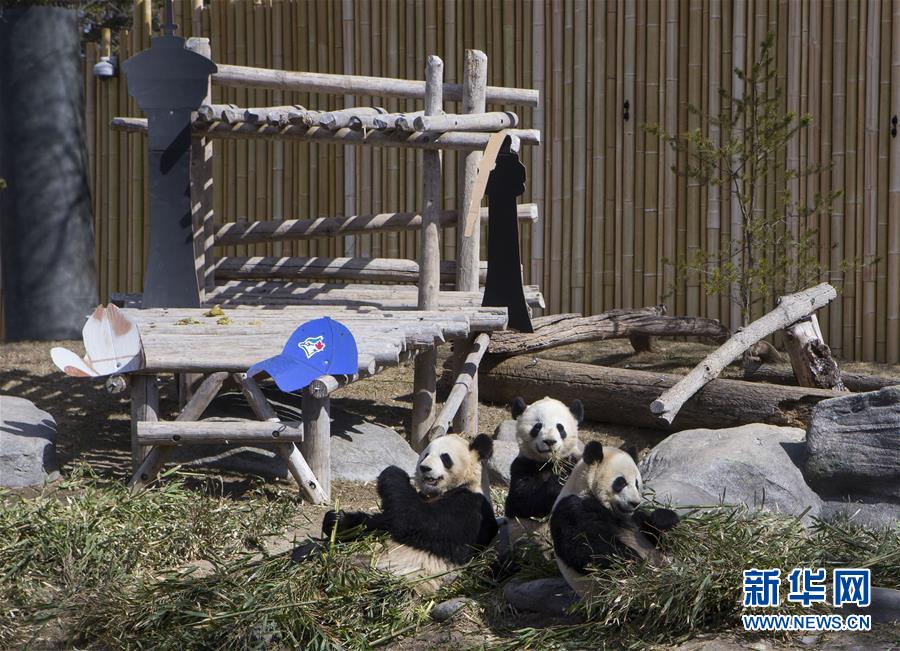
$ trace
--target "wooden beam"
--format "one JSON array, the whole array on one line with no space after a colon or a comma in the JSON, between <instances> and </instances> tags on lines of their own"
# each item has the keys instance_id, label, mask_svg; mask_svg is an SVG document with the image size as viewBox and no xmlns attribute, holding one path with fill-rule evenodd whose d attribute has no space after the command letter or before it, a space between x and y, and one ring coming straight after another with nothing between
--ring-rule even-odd
<instances>
[{"instance_id":1,"label":"wooden beam","mask_svg":"<svg viewBox=\"0 0 900 651\"><path fill-rule=\"evenodd\" d=\"M739 331L715 351L708 356L680 381L651 403L650 411L659 418L660 424L670 425L683 404L708 382L717 376L732 361L751 347L754 343L812 313L828 303L836 297L836 290L826 282L805 290L781 297L777 308Z\"/></svg>"},{"instance_id":2,"label":"wooden beam","mask_svg":"<svg viewBox=\"0 0 900 651\"><path fill-rule=\"evenodd\" d=\"M173 446L207 444L278 444L286 442L302 442L304 435L302 424L297 422L262 422L242 420L216 421L208 421L144 422L138 424L138 439L143 445Z\"/></svg>"},{"instance_id":3,"label":"wooden beam","mask_svg":"<svg viewBox=\"0 0 900 651\"><path fill-rule=\"evenodd\" d=\"M414 123L415 131L432 132L463 131L493 132L517 127L519 122L518 117L514 112L475 112L459 114L448 114L433 116L422 116L415 118ZM463 105L467 103L464 98ZM466 76L466 81L470 80Z\"/></svg>"},{"instance_id":4,"label":"wooden beam","mask_svg":"<svg viewBox=\"0 0 900 651\"><path fill-rule=\"evenodd\" d=\"M214 399L225 380L228 376L228 372L217 372L209 375L205 378L176 418L176 421L195 421L199 419L212 400Z\"/></svg>"},{"instance_id":5,"label":"wooden beam","mask_svg":"<svg viewBox=\"0 0 900 651\"><path fill-rule=\"evenodd\" d=\"M334 131L318 126L291 125L283 127L242 123L233 125L223 122L208 123L204 121L193 123L192 135L196 138L287 140L381 147L394 147L431 150L482 151L492 134L481 132L454 132L434 133L390 131L359 131L347 128ZM129 133L147 133L147 122L146 118L114 117L109 124L112 129ZM533 129L512 129L506 133L522 144L541 145L540 132Z\"/></svg>"},{"instance_id":6,"label":"wooden beam","mask_svg":"<svg viewBox=\"0 0 900 651\"><path fill-rule=\"evenodd\" d=\"M389 232L420 229L422 224L421 214L414 212L395 212L343 217L324 217L313 219L300 219L257 221L242 221L220 224L215 227L215 246L244 244L356 234ZM517 211L518 220L524 223L536 221L538 213L536 204L520 204ZM457 220L457 210L440 210L439 215L439 225L443 227L455 225ZM481 222L486 222L488 215L487 208L481 208Z\"/></svg>"},{"instance_id":7,"label":"wooden beam","mask_svg":"<svg viewBox=\"0 0 900 651\"><path fill-rule=\"evenodd\" d=\"M428 442L449 432L450 425L464 401L465 398L476 384L479 365L490 344L490 335L486 333L480 333L474 339L471 346L466 351L463 362L448 396L428 434Z\"/></svg>"},{"instance_id":8,"label":"wooden beam","mask_svg":"<svg viewBox=\"0 0 900 651\"><path fill-rule=\"evenodd\" d=\"M215 266L217 277L225 279L274 278L295 279L339 279L353 281L367 281L397 283L420 283L420 264L412 260L387 258L269 257L220 257ZM440 282L453 282L456 270L456 261L439 261ZM479 279L483 284L487 272L486 263L479 268ZM435 272L434 286L438 285L438 276Z\"/></svg>"},{"instance_id":9,"label":"wooden beam","mask_svg":"<svg viewBox=\"0 0 900 651\"><path fill-rule=\"evenodd\" d=\"M353 75L343 75L277 70L217 63L218 71L211 76L214 84L239 88L256 87L278 90L303 92L366 95L381 97L393 97L424 100L426 96L426 82L421 81ZM486 98L489 103L537 106L539 102L539 93L535 90L487 86ZM443 83L440 90L447 101L458 101L462 99L463 89L461 84Z\"/></svg>"}]
</instances>

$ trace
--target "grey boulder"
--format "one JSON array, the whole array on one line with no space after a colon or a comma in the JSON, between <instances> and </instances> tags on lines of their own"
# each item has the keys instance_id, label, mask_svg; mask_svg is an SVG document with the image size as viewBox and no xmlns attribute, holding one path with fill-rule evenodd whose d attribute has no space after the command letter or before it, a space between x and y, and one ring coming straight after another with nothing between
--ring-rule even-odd
<instances>
[{"instance_id":1,"label":"grey boulder","mask_svg":"<svg viewBox=\"0 0 900 651\"><path fill-rule=\"evenodd\" d=\"M11 396L0 396L0 487L19 488L42 485L59 477L55 456L56 422L50 414L38 408L31 402L25 399Z\"/></svg>"},{"instance_id":2,"label":"grey boulder","mask_svg":"<svg viewBox=\"0 0 900 651\"><path fill-rule=\"evenodd\" d=\"M553 616L564 616L568 614L570 608L579 600L577 595L562 577L545 578L522 582L509 582L504 590L504 597L506 601L518 610L523 611L540 613Z\"/></svg>"},{"instance_id":3,"label":"grey boulder","mask_svg":"<svg viewBox=\"0 0 900 651\"><path fill-rule=\"evenodd\" d=\"M818 403L813 410L807 434L808 457L805 466L806 478L820 493L835 497L852 496L866 496L900 504L900 385L871 392L855 394L829 399Z\"/></svg>"},{"instance_id":4,"label":"grey boulder","mask_svg":"<svg viewBox=\"0 0 900 651\"><path fill-rule=\"evenodd\" d=\"M894 504L881 502L835 501L825 500L820 513L821 518L828 521L836 519L845 519L872 529L879 529L896 527L900 521L900 504Z\"/></svg>"},{"instance_id":5,"label":"grey boulder","mask_svg":"<svg viewBox=\"0 0 900 651\"><path fill-rule=\"evenodd\" d=\"M503 486L508 486L510 481L510 470L513 460L518 456L519 450L517 442L505 440L495 440L493 454L489 461L488 466L491 483Z\"/></svg>"},{"instance_id":6,"label":"grey boulder","mask_svg":"<svg viewBox=\"0 0 900 651\"><path fill-rule=\"evenodd\" d=\"M509 441L516 442L517 440L516 427L516 420L512 419L508 419L501 422L495 429L493 438L498 441Z\"/></svg>"},{"instance_id":7,"label":"grey boulder","mask_svg":"<svg viewBox=\"0 0 900 651\"><path fill-rule=\"evenodd\" d=\"M733 428L684 430L671 435L657 445L641 463L642 476L647 487L656 491L658 499L678 507L723 504L742 504L752 507L762 507L792 515L798 515L808 509L807 517L818 516L823 501L805 482L800 468L805 448L805 434L802 429L761 424L750 424Z\"/></svg>"},{"instance_id":8,"label":"grey boulder","mask_svg":"<svg viewBox=\"0 0 900 651\"><path fill-rule=\"evenodd\" d=\"M332 479L359 482L375 481L382 470L390 465L397 465L410 474L414 473L418 456L405 439L392 429L377 424L363 421L351 423L337 418L332 424L331 445ZM287 468L272 446L247 447L205 446L204 448L186 447L177 450L178 460L186 465L208 467L219 471L248 473L270 478L287 479L289 475Z\"/></svg>"}]
</instances>

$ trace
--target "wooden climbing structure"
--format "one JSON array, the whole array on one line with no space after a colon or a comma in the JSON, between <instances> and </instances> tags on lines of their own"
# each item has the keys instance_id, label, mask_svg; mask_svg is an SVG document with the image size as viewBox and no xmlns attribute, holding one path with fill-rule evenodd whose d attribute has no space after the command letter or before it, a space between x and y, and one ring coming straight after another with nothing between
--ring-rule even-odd
<instances>
[{"instance_id":1,"label":"wooden climbing structure","mask_svg":"<svg viewBox=\"0 0 900 651\"><path fill-rule=\"evenodd\" d=\"M310 501L327 501L330 481L330 393L340 387L411 359L415 365L411 444L421 450L430 438L454 430L472 435L477 431L477 369L493 333L507 328L509 311L503 306L482 306L487 268L479 259L480 229L471 224L490 217L480 205L494 156L517 158L520 146L540 144L539 131L519 128L517 114L508 110L488 112L488 104L537 106L538 91L486 86L487 57L477 50L466 51L464 83L444 84L442 60L428 56L425 81L322 74L219 65L211 75L199 74L200 89L186 87L194 81L173 77L172 60L183 60L201 72L212 57L207 39L179 39L168 24L149 49L124 64L130 91L150 118L115 118L111 128L149 136L151 189L156 177L169 194L151 197L151 250L143 296L126 302L125 314L138 326L143 349L143 366L131 376L134 487L153 481L172 446L229 442L273 445ZM213 140L255 138L331 143L335 145L422 148L423 201L420 210L370 215L310 217L217 224L212 191ZM294 329L303 322L324 316L338 320L351 330L360 349L357 375L320 377L302 392L302 423L281 423L254 379L245 374L250 365L278 353ZM216 255L218 246L368 233L387 230L420 232L418 260L348 257L240 257ZM210 84L354 95L397 97L422 101L421 111L391 115L374 106L321 112L299 106L241 107L211 104ZM236 382L259 420L224 423L199 420L225 381ZM460 206L448 211L441 206L441 150L460 150ZM184 389L182 410L174 422L159 422L157 375L175 373ZM437 346L452 341L458 377L440 412L435 399ZM441 261L439 239L441 227L456 225L458 259ZM513 211L513 222L537 219L536 206L525 204ZM523 287L526 305L544 307L538 287ZM214 304L227 309L227 321L206 316ZM444 101L460 101L460 114L444 114ZM197 91L206 98L185 111L188 96ZM169 123L179 111L189 116L180 127ZM193 273L176 276L189 256ZM189 165L178 166L183 147L189 149ZM191 206L181 203L180 187Z\"/></svg>"}]
</instances>

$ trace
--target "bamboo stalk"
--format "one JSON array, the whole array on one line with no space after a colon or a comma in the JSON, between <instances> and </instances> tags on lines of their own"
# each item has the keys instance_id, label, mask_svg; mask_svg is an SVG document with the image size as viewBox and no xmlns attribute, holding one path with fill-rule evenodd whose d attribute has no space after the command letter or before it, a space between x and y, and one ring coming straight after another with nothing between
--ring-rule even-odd
<instances>
[{"instance_id":1,"label":"bamboo stalk","mask_svg":"<svg viewBox=\"0 0 900 651\"><path fill-rule=\"evenodd\" d=\"M889 214L888 219L887 271L886 362L893 364L900 363L900 136L890 138L890 175L888 195ZM900 0L893 0L891 27L892 31L891 74L891 120L900 114L900 48L895 45L900 42ZM900 132L900 123L896 126Z\"/></svg>"},{"instance_id":2,"label":"bamboo stalk","mask_svg":"<svg viewBox=\"0 0 900 651\"><path fill-rule=\"evenodd\" d=\"M572 196L572 228L569 240L572 244L571 279L569 285L569 307L574 312L581 313L585 310L586 270L585 250L586 246L587 145L586 128L587 80L586 60L581 54L587 51L587 5L585 0L576 0L573 7L574 32L572 116L571 127L574 134L571 178Z\"/></svg>"},{"instance_id":3,"label":"bamboo stalk","mask_svg":"<svg viewBox=\"0 0 900 651\"><path fill-rule=\"evenodd\" d=\"M878 215L878 193L879 94L880 38L881 4L879 0L872 0L868 6L865 78L865 105L864 206L862 215L863 243L863 267L862 324L862 360L875 361L876 327L876 270Z\"/></svg>"}]
</instances>

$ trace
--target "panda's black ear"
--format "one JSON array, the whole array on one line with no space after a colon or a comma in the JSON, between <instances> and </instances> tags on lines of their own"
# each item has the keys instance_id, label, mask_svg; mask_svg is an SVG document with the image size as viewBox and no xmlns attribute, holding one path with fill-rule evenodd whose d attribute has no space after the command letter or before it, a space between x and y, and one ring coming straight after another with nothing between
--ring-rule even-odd
<instances>
[{"instance_id":1,"label":"panda's black ear","mask_svg":"<svg viewBox=\"0 0 900 651\"><path fill-rule=\"evenodd\" d=\"M602 462L603 457L603 445L597 441L590 441L585 446L582 455L582 459L586 465L591 465Z\"/></svg>"},{"instance_id":2,"label":"panda's black ear","mask_svg":"<svg viewBox=\"0 0 900 651\"><path fill-rule=\"evenodd\" d=\"M493 455L493 441L487 434L480 434L474 438L470 444L469 449L476 452L480 461L487 460Z\"/></svg>"},{"instance_id":3,"label":"panda's black ear","mask_svg":"<svg viewBox=\"0 0 900 651\"><path fill-rule=\"evenodd\" d=\"M516 397L513 402L511 406L511 414L514 419L517 419L525 410L527 406L523 398L521 397Z\"/></svg>"},{"instance_id":4,"label":"panda's black ear","mask_svg":"<svg viewBox=\"0 0 900 651\"><path fill-rule=\"evenodd\" d=\"M630 444L621 448L621 449L629 455L633 460L636 464L638 461L638 447L634 444Z\"/></svg>"},{"instance_id":5,"label":"panda's black ear","mask_svg":"<svg viewBox=\"0 0 900 651\"><path fill-rule=\"evenodd\" d=\"M583 404L579 399L575 399L571 404L569 408L576 421L579 425L583 422L584 418L584 408Z\"/></svg>"}]
</instances>

